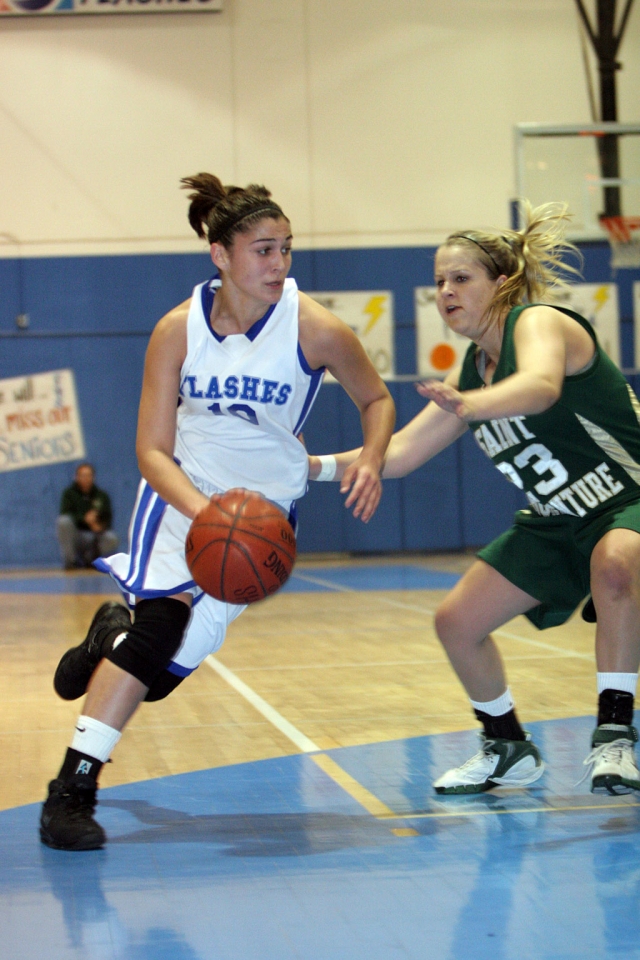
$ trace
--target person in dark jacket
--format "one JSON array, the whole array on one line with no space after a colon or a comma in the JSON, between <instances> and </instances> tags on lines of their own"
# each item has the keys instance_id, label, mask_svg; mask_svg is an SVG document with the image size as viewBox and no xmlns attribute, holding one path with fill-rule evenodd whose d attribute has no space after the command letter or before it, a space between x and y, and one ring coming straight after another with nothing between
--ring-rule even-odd
<instances>
[{"instance_id":1,"label":"person in dark jacket","mask_svg":"<svg viewBox=\"0 0 640 960\"><path fill-rule=\"evenodd\" d=\"M61 552L62 563L65 570L81 567L89 567L97 557L113 554L118 547L118 537L112 529L112 511L111 502L108 494L95 485L95 469L90 463L84 462L76 468L74 482L62 492L60 511L56 524L56 530Z\"/></svg>"}]
</instances>

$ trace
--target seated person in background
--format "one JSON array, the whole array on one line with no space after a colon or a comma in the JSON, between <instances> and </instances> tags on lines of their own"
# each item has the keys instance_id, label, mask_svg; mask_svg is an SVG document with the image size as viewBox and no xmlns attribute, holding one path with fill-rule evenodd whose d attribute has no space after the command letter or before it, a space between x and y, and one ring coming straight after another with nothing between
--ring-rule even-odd
<instances>
[{"instance_id":1,"label":"seated person in background","mask_svg":"<svg viewBox=\"0 0 640 960\"><path fill-rule=\"evenodd\" d=\"M56 527L63 565L66 570L78 567L89 567L97 557L113 554L118 546L118 537L111 528L112 518L112 511L110 499L107 493L95 485L95 470L91 464L83 462L76 469L74 482L63 491Z\"/></svg>"}]
</instances>

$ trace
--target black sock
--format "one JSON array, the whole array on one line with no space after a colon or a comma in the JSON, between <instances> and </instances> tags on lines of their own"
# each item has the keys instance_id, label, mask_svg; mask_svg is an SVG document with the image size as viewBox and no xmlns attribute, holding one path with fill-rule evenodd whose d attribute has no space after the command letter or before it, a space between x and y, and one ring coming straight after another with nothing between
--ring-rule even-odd
<instances>
[{"instance_id":1,"label":"black sock","mask_svg":"<svg viewBox=\"0 0 640 960\"><path fill-rule=\"evenodd\" d=\"M499 716L492 716L480 710L474 709L475 717L483 724L485 736L489 739L497 738L510 740L523 741L526 739L525 732L520 725L513 708L506 713Z\"/></svg>"},{"instance_id":2,"label":"black sock","mask_svg":"<svg viewBox=\"0 0 640 960\"><path fill-rule=\"evenodd\" d=\"M614 724L628 726L632 725L634 710L634 695L628 692L611 689L605 689L600 693L598 701L598 726L605 724Z\"/></svg>"},{"instance_id":3,"label":"black sock","mask_svg":"<svg viewBox=\"0 0 640 960\"><path fill-rule=\"evenodd\" d=\"M95 758L68 747L65 759L58 775L58 779L64 780L68 780L79 774L87 775L96 780L104 763Z\"/></svg>"}]
</instances>

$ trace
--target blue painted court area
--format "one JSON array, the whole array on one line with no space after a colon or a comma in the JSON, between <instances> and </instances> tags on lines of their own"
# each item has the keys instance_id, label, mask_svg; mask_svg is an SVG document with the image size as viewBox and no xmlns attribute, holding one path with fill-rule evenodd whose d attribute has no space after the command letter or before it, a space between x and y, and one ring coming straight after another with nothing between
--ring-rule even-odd
<instances>
[{"instance_id":1,"label":"blue painted court area","mask_svg":"<svg viewBox=\"0 0 640 960\"><path fill-rule=\"evenodd\" d=\"M315 568L308 566L295 570L281 592L304 592L356 590L360 591L385 590L450 589L459 579L459 574L437 571L407 563L372 566L319 567ZM0 576L0 593L70 594L115 594L117 590L111 578L91 571L74 573L28 574L13 574Z\"/></svg>"},{"instance_id":2,"label":"blue painted court area","mask_svg":"<svg viewBox=\"0 0 640 960\"><path fill-rule=\"evenodd\" d=\"M476 797L437 798L430 785L437 772L466 758L475 747L475 733L444 734L220 768L109 789L102 792L99 814L111 840L104 851L72 854L44 849L37 840L37 805L0 812L0 940L3 960L295 960L596 960L640 957L640 805L635 797L593 797L580 779L594 720L579 718L530 725L549 767L543 778L527 790L500 790ZM377 815L368 812L340 782L335 770L346 773L380 803Z\"/></svg>"}]
</instances>

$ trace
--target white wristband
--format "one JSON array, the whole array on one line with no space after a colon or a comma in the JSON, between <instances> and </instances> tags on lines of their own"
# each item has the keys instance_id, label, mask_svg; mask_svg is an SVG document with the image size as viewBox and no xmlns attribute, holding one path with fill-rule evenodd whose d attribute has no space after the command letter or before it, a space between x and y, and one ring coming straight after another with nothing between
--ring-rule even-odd
<instances>
[{"instance_id":1,"label":"white wristband","mask_svg":"<svg viewBox=\"0 0 640 960\"><path fill-rule=\"evenodd\" d=\"M315 481L332 481L335 477L337 466L337 462L335 456L331 455L318 456L321 464L321 469Z\"/></svg>"}]
</instances>

